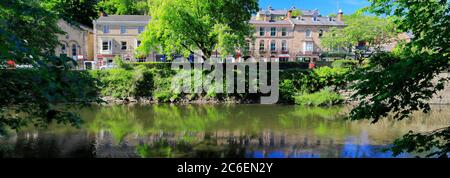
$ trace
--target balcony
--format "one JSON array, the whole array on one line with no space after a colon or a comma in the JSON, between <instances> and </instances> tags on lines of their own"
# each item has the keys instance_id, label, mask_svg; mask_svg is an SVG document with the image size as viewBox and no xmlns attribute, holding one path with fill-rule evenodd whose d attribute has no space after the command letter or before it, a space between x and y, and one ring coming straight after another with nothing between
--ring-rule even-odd
<instances>
[{"instance_id":1,"label":"balcony","mask_svg":"<svg viewBox=\"0 0 450 178\"><path fill-rule=\"evenodd\" d=\"M283 50L282 49L281 54L289 54L289 50Z\"/></svg>"}]
</instances>

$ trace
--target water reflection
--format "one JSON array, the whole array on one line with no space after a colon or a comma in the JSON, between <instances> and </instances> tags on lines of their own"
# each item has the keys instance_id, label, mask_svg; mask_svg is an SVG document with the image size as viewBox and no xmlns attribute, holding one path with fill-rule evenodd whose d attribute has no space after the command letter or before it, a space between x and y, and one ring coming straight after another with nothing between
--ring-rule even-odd
<instances>
[{"instance_id":1,"label":"water reflection","mask_svg":"<svg viewBox=\"0 0 450 178\"><path fill-rule=\"evenodd\" d=\"M197 105L178 106L172 105L154 105L152 106L96 106L77 111L86 121L84 128L78 130L73 128L63 127L54 125L47 130L41 130L27 129L9 138L0 139L0 157L141 157L145 158L160 157L168 158L189 157L203 158L207 157L224 158L238 158L242 157L261 158L317 158L330 157L359 158L363 157L376 158L384 158L391 157L391 153L381 151L394 140L410 130L427 131L449 125L450 106L435 107L435 111L431 114L416 114L413 120L398 122L383 121L375 125L364 121L352 122L342 119L348 109L344 108L303 108L294 106L270 105L219 105L215 106ZM415 155L404 154L399 157L410 157Z\"/></svg>"}]
</instances>

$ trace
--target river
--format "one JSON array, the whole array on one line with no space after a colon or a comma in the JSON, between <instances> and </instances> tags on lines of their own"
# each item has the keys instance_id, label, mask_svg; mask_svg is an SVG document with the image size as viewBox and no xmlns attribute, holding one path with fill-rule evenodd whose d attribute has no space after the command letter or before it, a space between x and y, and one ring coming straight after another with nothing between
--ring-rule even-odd
<instances>
[{"instance_id":1,"label":"river","mask_svg":"<svg viewBox=\"0 0 450 178\"><path fill-rule=\"evenodd\" d=\"M450 106L433 106L433 112L429 114L417 113L410 119L402 121L383 120L376 124L372 124L368 121L349 121L344 119L349 109L345 107L323 108L307 108L295 106L279 105L150 105L143 106L139 105L130 106L117 105L115 106L94 106L81 109L76 111L85 121L81 129L53 124L45 129L25 128L18 133L0 139L0 157L21 157L56 158L78 157L115 158L231 158L390 158L393 154L384 151L393 141L411 130L421 132L429 131L450 125ZM409 153L398 156L405 157L424 156L420 154Z\"/></svg>"}]
</instances>

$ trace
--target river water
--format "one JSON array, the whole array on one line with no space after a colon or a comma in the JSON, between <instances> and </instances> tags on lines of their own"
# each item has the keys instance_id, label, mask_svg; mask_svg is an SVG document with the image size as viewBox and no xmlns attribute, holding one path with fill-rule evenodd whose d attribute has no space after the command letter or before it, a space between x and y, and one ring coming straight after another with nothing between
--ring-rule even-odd
<instances>
[{"instance_id":1,"label":"river water","mask_svg":"<svg viewBox=\"0 0 450 178\"><path fill-rule=\"evenodd\" d=\"M0 157L25 157L56 158L77 157L116 158L177 158L181 157L208 158L390 158L393 154L384 151L393 141L411 130L421 132L429 131L450 125L450 106L433 106L433 112L429 114L417 113L410 119L402 121L383 120L376 124L372 124L368 121L351 121L345 120L346 113L350 110L346 107L324 108L307 108L295 106L275 105L184 105L167 105L127 106L94 106L81 109L76 111L85 121L81 129L58 125L52 125L45 129L26 128L18 133L0 139ZM405 157L424 156L419 154L401 154L399 157Z\"/></svg>"}]
</instances>

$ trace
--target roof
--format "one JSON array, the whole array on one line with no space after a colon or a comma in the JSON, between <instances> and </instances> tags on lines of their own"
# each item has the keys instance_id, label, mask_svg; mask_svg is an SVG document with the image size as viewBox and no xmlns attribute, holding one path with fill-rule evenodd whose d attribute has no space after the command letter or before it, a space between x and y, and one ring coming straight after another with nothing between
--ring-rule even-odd
<instances>
[{"instance_id":1,"label":"roof","mask_svg":"<svg viewBox=\"0 0 450 178\"><path fill-rule=\"evenodd\" d=\"M270 9L267 9L257 12L261 15L287 15L289 10L276 10ZM309 16L320 15L320 14L319 10L315 9L316 10L299 10L301 11L303 16ZM296 9L291 9L294 10Z\"/></svg>"},{"instance_id":2,"label":"roof","mask_svg":"<svg viewBox=\"0 0 450 178\"><path fill-rule=\"evenodd\" d=\"M109 15L107 16L103 16L99 17L98 22L107 22L116 21L120 22L129 21L139 21L146 22L150 21L151 17L146 15Z\"/></svg>"},{"instance_id":3,"label":"roof","mask_svg":"<svg viewBox=\"0 0 450 178\"><path fill-rule=\"evenodd\" d=\"M299 25L315 25L332 26L345 26L345 24L343 21L339 21L334 18L332 18L331 22L329 17L317 17L317 19L315 22L312 17L303 17L301 18L295 18L291 19L294 24Z\"/></svg>"},{"instance_id":4,"label":"roof","mask_svg":"<svg viewBox=\"0 0 450 178\"><path fill-rule=\"evenodd\" d=\"M317 21L314 21L312 17L302 17L301 19L299 18L293 18L289 20L278 20L272 21L256 20L256 18L252 18L249 22L251 24L256 24L263 25L265 24L270 25L268 24L275 25L286 25L290 24L301 25L309 25L328 26L345 26L345 24L343 21L339 21L334 18L332 18L331 22L329 17L317 17Z\"/></svg>"}]
</instances>

